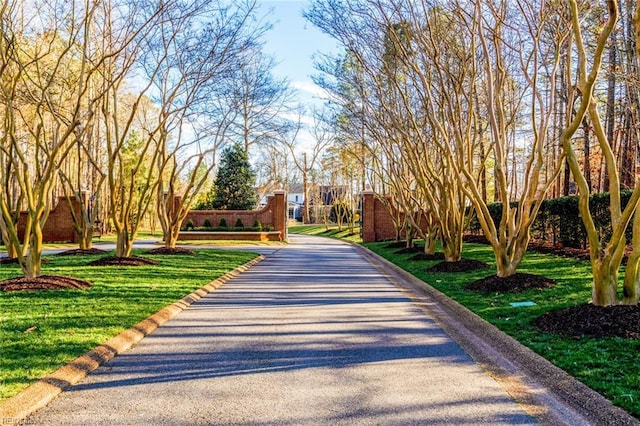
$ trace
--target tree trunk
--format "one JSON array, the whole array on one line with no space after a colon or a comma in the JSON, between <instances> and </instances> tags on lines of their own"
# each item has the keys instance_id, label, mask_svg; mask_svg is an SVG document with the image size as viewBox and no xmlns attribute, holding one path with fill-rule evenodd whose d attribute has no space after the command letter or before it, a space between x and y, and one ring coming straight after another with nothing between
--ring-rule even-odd
<instances>
[{"instance_id":1,"label":"tree trunk","mask_svg":"<svg viewBox=\"0 0 640 426\"><path fill-rule=\"evenodd\" d=\"M8 258L14 259L18 257L18 249L12 242L9 236L5 236L3 232L3 238L2 238L4 243Z\"/></svg>"},{"instance_id":2,"label":"tree trunk","mask_svg":"<svg viewBox=\"0 0 640 426\"><path fill-rule=\"evenodd\" d=\"M628 120L626 124L626 132L627 141L625 153L625 159L627 163L623 168L623 175L622 180L624 185L628 188L633 188L637 174L638 134L635 130L638 125L638 112L640 109L640 100L637 89L637 85L633 81L636 79L625 78L625 86L627 101L627 114ZM627 75L632 76L638 76L638 62L636 41L637 35L634 26L634 19L633 2L627 2L627 18L626 25L627 29L625 38L626 50L625 48L627 58L626 63Z\"/></svg>"},{"instance_id":3,"label":"tree trunk","mask_svg":"<svg viewBox=\"0 0 640 426\"><path fill-rule=\"evenodd\" d=\"M611 35L611 44L609 48L609 68L607 94L607 103L605 120L609 145L613 147L615 153L615 105L616 75L615 71L617 66L617 40L616 31L613 31ZM603 191L608 193L610 184L609 179L609 173L605 162L603 165L604 172Z\"/></svg>"},{"instance_id":4,"label":"tree trunk","mask_svg":"<svg viewBox=\"0 0 640 426\"><path fill-rule=\"evenodd\" d=\"M164 232L164 244L165 248L172 249L176 248L177 243L180 230L180 227L174 224L169 228L168 232Z\"/></svg>"},{"instance_id":5,"label":"tree trunk","mask_svg":"<svg viewBox=\"0 0 640 426\"><path fill-rule=\"evenodd\" d=\"M444 258L446 262L457 262L461 260L462 256L462 234L451 235L443 234L441 237L442 247Z\"/></svg>"},{"instance_id":6,"label":"tree trunk","mask_svg":"<svg viewBox=\"0 0 640 426\"><path fill-rule=\"evenodd\" d=\"M584 177L590 192L591 192L592 188L591 174L590 151L590 128L589 121L587 116L585 116L582 123L583 127L584 139L584 145L583 149L584 157Z\"/></svg>"},{"instance_id":7,"label":"tree trunk","mask_svg":"<svg viewBox=\"0 0 640 426\"><path fill-rule=\"evenodd\" d=\"M309 190L308 179L307 160L307 156L304 152L304 160L303 183L303 224L310 224L309 205Z\"/></svg>"},{"instance_id":8,"label":"tree trunk","mask_svg":"<svg viewBox=\"0 0 640 426\"><path fill-rule=\"evenodd\" d=\"M568 161L565 161L564 171L563 186L562 195L567 197L570 193L570 178L571 174L570 167L568 163Z\"/></svg>"},{"instance_id":9,"label":"tree trunk","mask_svg":"<svg viewBox=\"0 0 640 426\"><path fill-rule=\"evenodd\" d=\"M414 247L415 233L413 227L407 224L406 228L405 226L406 232L406 246L405 244L406 249L411 249Z\"/></svg>"},{"instance_id":10,"label":"tree trunk","mask_svg":"<svg viewBox=\"0 0 640 426\"><path fill-rule=\"evenodd\" d=\"M623 287L623 295L622 304L633 305L637 305L640 297L640 211L636 210L632 226L633 231L632 242L633 249L628 259L625 272Z\"/></svg>"},{"instance_id":11,"label":"tree trunk","mask_svg":"<svg viewBox=\"0 0 640 426\"><path fill-rule=\"evenodd\" d=\"M608 306L618 304L617 292L618 280L618 268L613 266L611 261L611 257L600 258L591 262L592 266L593 276L592 303L597 306Z\"/></svg>"},{"instance_id":12,"label":"tree trunk","mask_svg":"<svg viewBox=\"0 0 640 426\"><path fill-rule=\"evenodd\" d=\"M117 232L116 236L117 238L116 242L116 246L115 257L130 257L132 251L133 245L133 241L130 240L129 236L129 232L125 229Z\"/></svg>"},{"instance_id":13,"label":"tree trunk","mask_svg":"<svg viewBox=\"0 0 640 426\"><path fill-rule=\"evenodd\" d=\"M28 278L34 278L40 276L41 272L41 261L43 245L42 231L39 221L32 224L33 228L30 240L29 252L21 265L24 276Z\"/></svg>"},{"instance_id":14,"label":"tree trunk","mask_svg":"<svg viewBox=\"0 0 640 426\"><path fill-rule=\"evenodd\" d=\"M518 264L516 262L512 262L506 252L505 250L500 253L496 253L496 262L497 276L502 278L511 276L515 274L517 269Z\"/></svg>"},{"instance_id":15,"label":"tree trunk","mask_svg":"<svg viewBox=\"0 0 640 426\"><path fill-rule=\"evenodd\" d=\"M424 253L428 255L431 255L435 253L437 240L436 238L436 234L434 232L430 232L425 235L425 238Z\"/></svg>"},{"instance_id":16,"label":"tree trunk","mask_svg":"<svg viewBox=\"0 0 640 426\"><path fill-rule=\"evenodd\" d=\"M508 277L515 274L526 253L527 246L530 238L528 237L522 238L521 236L511 249L503 246L498 250L496 250L495 256L496 262L497 276L502 277Z\"/></svg>"},{"instance_id":17,"label":"tree trunk","mask_svg":"<svg viewBox=\"0 0 640 426\"><path fill-rule=\"evenodd\" d=\"M89 224L87 224L81 228L81 232L78 236L79 240L79 248L82 250L88 250L92 248L93 238L93 227Z\"/></svg>"},{"instance_id":18,"label":"tree trunk","mask_svg":"<svg viewBox=\"0 0 640 426\"><path fill-rule=\"evenodd\" d=\"M25 259L25 263L22 267L23 274L27 278L34 278L40 276L41 272L41 253L36 250L32 248L29 253Z\"/></svg>"}]
</instances>

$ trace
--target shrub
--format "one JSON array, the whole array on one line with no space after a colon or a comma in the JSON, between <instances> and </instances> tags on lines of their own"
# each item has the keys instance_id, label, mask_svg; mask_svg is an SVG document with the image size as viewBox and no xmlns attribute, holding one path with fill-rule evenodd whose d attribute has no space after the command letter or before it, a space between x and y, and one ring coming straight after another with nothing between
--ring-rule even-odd
<instances>
[{"instance_id":1,"label":"shrub","mask_svg":"<svg viewBox=\"0 0 640 426\"><path fill-rule=\"evenodd\" d=\"M195 227L195 225L192 219L188 219L183 227L183 230L193 230Z\"/></svg>"},{"instance_id":2,"label":"shrub","mask_svg":"<svg viewBox=\"0 0 640 426\"><path fill-rule=\"evenodd\" d=\"M236 228L244 228L244 226L242 220L239 218L237 218L235 225Z\"/></svg>"},{"instance_id":3,"label":"shrub","mask_svg":"<svg viewBox=\"0 0 640 426\"><path fill-rule=\"evenodd\" d=\"M261 231L263 230L263 226L260 220L258 219L256 219L254 223L253 228L257 231Z\"/></svg>"},{"instance_id":4,"label":"shrub","mask_svg":"<svg viewBox=\"0 0 640 426\"><path fill-rule=\"evenodd\" d=\"M221 218L220 223L219 221L219 226L223 228L227 228L228 226L225 218Z\"/></svg>"},{"instance_id":5,"label":"shrub","mask_svg":"<svg viewBox=\"0 0 640 426\"><path fill-rule=\"evenodd\" d=\"M211 221L209 219L205 219L203 223L203 226L207 228L213 227L212 226Z\"/></svg>"}]
</instances>

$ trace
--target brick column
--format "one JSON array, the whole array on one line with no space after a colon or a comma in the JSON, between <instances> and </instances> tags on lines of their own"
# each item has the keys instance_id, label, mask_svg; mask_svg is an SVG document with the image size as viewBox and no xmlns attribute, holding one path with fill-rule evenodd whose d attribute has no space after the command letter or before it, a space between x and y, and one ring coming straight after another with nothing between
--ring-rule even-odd
<instances>
[{"instance_id":1,"label":"brick column","mask_svg":"<svg viewBox=\"0 0 640 426\"><path fill-rule=\"evenodd\" d=\"M376 242L375 221L375 196L373 191L364 191L362 195L363 200L362 209L362 236L363 242Z\"/></svg>"},{"instance_id":2,"label":"brick column","mask_svg":"<svg viewBox=\"0 0 640 426\"><path fill-rule=\"evenodd\" d=\"M280 232L281 240L284 241L287 237L287 209L286 194L284 190L277 190L273 192L274 201L273 199L273 222L274 230Z\"/></svg>"}]
</instances>

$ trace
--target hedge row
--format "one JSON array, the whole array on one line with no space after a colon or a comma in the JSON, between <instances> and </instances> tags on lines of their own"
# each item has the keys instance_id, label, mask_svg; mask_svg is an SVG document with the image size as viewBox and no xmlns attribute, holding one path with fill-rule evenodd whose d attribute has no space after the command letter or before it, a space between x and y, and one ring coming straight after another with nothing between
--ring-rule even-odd
<instances>
[{"instance_id":1,"label":"hedge row","mask_svg":"<svg viewBox=\"0 0 640 426\"><path fill-rule=\"evenodd\" d=\"M578 196L567 196L543 201L540 211L532 227L532 238L550 243L554 245L560 244L566 247L581 248L587 248L587 235L579 212L578 201ZM603 237L608 238L612 232L609 211L609 193L601 193L590 196L590 207L596 226ZM499 224L502 212L502 203L493 203L488 206L495 224ZM473 215L469 225L469 231L477 233L482 232L478 219ZM630 198L632 192L625 189L621 194L621 202L624 209ZM627 229L627 238L631 240L631 225ZM512 203L511 207L516 207L517 203Z\"/></svg>"},{"instance_id":2,"label":"hedge row","mask_svg":"<svg viewBox=\"0 0 640 426\"><path fill-rule=\"evenodd\" d=\"M181 228L182 231L205 231L210 232L219 231L223 232L232 231L248 231L259 232L264 231L266 232L274 230L272 226L264 226L257 218L252 227L245 227L240 218L237 219L234 227L228 226L225 218L221 218L218 226L213 226L210 219L205 219L203 225L196 227L192 219L188 219L185 224Z\"/></svg>"}]
</instances>

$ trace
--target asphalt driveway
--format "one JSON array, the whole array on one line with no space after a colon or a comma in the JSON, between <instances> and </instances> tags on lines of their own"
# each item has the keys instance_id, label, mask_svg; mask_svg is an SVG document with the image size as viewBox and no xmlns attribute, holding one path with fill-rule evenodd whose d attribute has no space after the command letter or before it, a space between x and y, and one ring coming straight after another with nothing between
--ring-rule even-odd
<instances>
[{"instance_id":1,"label":"asphalt driveway","mask_svg":"<svg viewBox=\"0 0 640 426\"><path fill-rule=\"evenodd\" d=\"M29 424L54 425L117 424L121 425L268 424L288 425L313 424L531 424L536 422L524 410L418 307L350 245L337 241L312 237L292 236L290 244L268 255L266 259L196 303L140 342L138 346L110 361L27 420Z\"/></svg>"}]
</instances>

